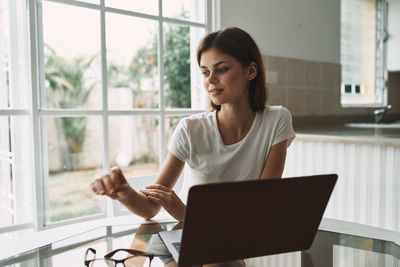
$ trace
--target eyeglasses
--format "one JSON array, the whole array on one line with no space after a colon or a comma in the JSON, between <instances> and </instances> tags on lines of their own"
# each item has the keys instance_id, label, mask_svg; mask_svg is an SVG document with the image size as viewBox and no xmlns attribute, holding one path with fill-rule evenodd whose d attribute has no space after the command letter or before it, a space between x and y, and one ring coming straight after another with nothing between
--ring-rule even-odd
<instances>
[{"instance_id":1,"label":"eyeglasses","mask_svg":"<svg viewBox=\"0 0 400 267\"><path fill-rule=\"evenodd\" d=\"M84 263L86 267L99 267L103 266L112 267L126 267L125 262L130 259L135 258L138 265L129 264L129 266L142 266L147 258L149 259L149 267L151 266L151 262L155 256L165 256L165 254L152 254L137 250L129 249L117 249L108 253L102 258L96 258L96 250L92 248L87 248L84 259ZM119 252L126 252L132 254L128 256L120 259L111 258Z\"/></svg>"}]
</instances>

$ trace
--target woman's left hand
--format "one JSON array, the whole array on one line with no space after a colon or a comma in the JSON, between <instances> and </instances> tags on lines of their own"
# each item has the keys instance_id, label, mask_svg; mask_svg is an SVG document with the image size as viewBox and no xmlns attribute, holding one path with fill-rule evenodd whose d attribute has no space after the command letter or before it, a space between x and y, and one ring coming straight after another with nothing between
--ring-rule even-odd
<instances>
[{"instance_id":1,"label":"woman's left hand","mask_svg":"<svg viewBox=\"0 0 400 267\"><path fill-rule=\"evenodd\" d=\"M149 186L146 186L144 190L140 190L140 192L148 197L148 199L159 205L165 209L169 214L179 221L183 222L185 214L186 206L171 188L165 186L160 184L154 184Z\"/></svg>"}]
</instances>

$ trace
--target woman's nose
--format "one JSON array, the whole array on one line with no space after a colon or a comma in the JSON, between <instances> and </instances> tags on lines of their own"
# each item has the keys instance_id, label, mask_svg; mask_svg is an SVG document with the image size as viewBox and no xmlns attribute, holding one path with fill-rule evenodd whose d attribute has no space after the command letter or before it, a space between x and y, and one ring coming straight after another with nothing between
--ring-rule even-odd
<instances>
[{"instance_id":1,"label":"woman's nose","mask_svg":"<svg viewBox=\"0 0 400 267\"><path fill-rule=\"evenodd\" d=\"M207 82L213 84L217 83L218 81L218 80L215 74L213 72L211 73L210 74L208 78L207 77Z\"/></svg>"}]
</instances>

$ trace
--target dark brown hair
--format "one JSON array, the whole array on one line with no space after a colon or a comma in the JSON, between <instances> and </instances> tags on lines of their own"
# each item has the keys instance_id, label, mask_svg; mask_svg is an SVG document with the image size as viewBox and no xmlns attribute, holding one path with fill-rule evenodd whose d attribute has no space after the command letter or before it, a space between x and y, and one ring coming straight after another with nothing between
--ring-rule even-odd
<instances>
[{"instance_id":1,"label":"dark brown hair","mask_svg":"<svg viewBox=\"0 0 400 267\"><path fill-rule=\"evenodd\" d=\"M201 40L197 50L197 59L199 66L202 53L211 48L215 48L219 50L223 53L234 57L243 67L247 67L250 63L255 62L257 69L257 74L255 78L250 81L249 92L249 104L253 111L260 111L264 109L266 101L268 98L268 93L266 83L266 78L264 65L261 54L256 43L248 33L236 27L232 27L210 33ZM210 99L210 111L220 110L221 106L214 104Z\"/></svg>"}]
</instances>

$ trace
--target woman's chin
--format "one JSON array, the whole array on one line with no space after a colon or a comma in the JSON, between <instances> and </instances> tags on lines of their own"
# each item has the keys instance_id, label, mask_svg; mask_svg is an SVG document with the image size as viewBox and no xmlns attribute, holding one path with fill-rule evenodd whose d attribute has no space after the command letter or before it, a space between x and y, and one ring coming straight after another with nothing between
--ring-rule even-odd
<instances>
[{"instance_id":1,"label":"woman's chin","mask_svg":"<svg viewBox=\"0 0 400 267\"><path fill-rule=\"evenodd\" d=\"M214 105L222 105L224 102L217 98L213 97L211 97L211 101L212 101Z\"/></svg>"}]
</instances>

